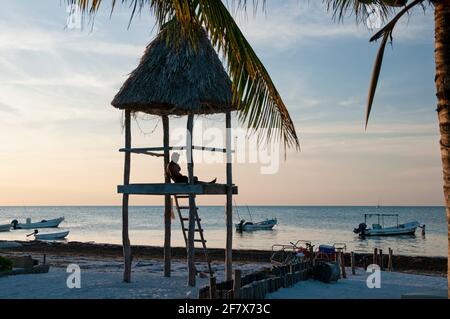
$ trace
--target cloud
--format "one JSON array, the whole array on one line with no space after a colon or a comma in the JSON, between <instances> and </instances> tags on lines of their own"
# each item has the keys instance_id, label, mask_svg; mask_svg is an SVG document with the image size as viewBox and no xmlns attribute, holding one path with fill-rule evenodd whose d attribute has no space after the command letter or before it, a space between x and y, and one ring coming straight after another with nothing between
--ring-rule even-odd
<instances>
[{"instance_id":1,"label":"cloud","mask_svg":"<svg viewBox=\"0 0 450 319\"><path fill-rule=\"evenodd\" d=\"M277 0L276 5L269 2L266 15L260 12L245 19L238 19L240 25L248 39L257 46L268 47L279 50L287 50L296 47L300 44L306 45L327 40L349 39L354 38L369 39L374 32L361 25L357 26L353 18L349 17L342 23L334 22L331 13L326 12L324 5L319 1L300 2L296 0L287 0L280 4ZM394 35L396 41L422 41L428 39L433 32L432 21L433 15L429 13L425 14L419 10L417 10L400 20L395 30Z\"/></svg>"},{"instance_id":2,"label":"cloud","mask_svg":"<svg viewBox=\"0 0 450 319\"><path fill-rule=\"evenodd\" d=\"M344 100L339 101L338 104L339 105L343 107L350 108L356 107L360 107L362 104L362 102L360 98L355 96L351 96Z\"/></svg>"},{"instance_id":3,"label":"cloud","mask_svg":"<svg viewBox=\"0 0 450 319\"><path fill-rule=\"evenodd\" d=\"M0 102L0 112L11 113L16 113L17 111L16 109L9 105L4 103Z\"/></svg>"}]
</instances>

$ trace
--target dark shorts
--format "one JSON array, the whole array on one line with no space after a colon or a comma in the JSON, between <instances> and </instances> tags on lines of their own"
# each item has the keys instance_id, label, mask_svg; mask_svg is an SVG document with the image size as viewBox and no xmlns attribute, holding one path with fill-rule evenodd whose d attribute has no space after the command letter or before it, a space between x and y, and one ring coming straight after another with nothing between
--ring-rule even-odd
<instances>
[{"instance_id":1,"label":"dark shorts","mask_svg":"<svg viewBox=\"0 0 450 319\"><path fill-rule=\"evenodd\" d=\"M174 181L176 183L188 183L189 181L188 177L186 176L179 176L181 177L177 177ZM198 181L198 179L195 175L194 180L195 183L199 182Z\"/></svg>"}]
</instances>

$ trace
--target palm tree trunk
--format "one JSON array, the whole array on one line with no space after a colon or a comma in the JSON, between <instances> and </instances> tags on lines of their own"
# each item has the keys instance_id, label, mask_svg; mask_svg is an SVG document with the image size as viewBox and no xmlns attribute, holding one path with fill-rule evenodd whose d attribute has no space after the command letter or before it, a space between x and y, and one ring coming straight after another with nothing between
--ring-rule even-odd
<instances>
[{"instance_id":1,"label":"palm tree trunk","mask_svg":"<svg viewBox=\"0 0 450 319\"><path fill-rule=\"evenodd\" d=\"M440 144L443 172L445 202L446 206L449 245L448 250L448 255L450 258L450 166L450 0L435 1L435 52L436 74L435 81L437 92L438 105L437 109L438 115L440 133L441 137ZM450 268L448 265L448 281L450 286ZM448 296L450 299L450 288L448 290Z\"/></svg>"}]
</instances>

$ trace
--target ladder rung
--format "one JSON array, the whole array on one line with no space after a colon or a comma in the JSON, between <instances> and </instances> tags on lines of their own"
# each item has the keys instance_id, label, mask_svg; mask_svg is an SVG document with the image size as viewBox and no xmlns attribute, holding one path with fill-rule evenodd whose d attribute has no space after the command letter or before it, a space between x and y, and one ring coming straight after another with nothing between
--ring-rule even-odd
<instances>
[{"instance_id":1,"label":"ladder rung","mask_svg":"<svg viewBox=\"0 0 450 319\"><path fill-rule=\"evenodd\" d=\"M203 229L196 229L193 231L198 232L203 232ZM184 228L184 231L190 231L186 228Z\"/></svg>"},{"instance_id":2,"label":"ladder rung","mask_svg":"<svg viewBox=\"0 0 450 319\"><path fill-rule=\"evenodd\" d=\"M206 244L207 240L195 239L194 239L194 242L205 242Z\"/></svg>"},{"instance_id":3,"label":"ladder rung","mask_svg":"<svg viewBox=\"0 0 450 319\"><path fill-rule=\"evenodd\" d=\"M182 218L183 221L189 221L189 218ZM198 219L196 218L193 219L196 220L201 221L201 218Z\"/></svg>"}]
</instances>

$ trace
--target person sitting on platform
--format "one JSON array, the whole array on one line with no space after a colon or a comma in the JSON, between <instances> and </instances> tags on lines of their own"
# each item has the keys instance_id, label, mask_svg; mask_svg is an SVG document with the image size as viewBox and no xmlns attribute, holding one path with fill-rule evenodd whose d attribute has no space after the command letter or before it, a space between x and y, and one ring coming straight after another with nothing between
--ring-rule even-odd
<instances>
[{"instance_id":1,"label":"person sitting on platform","mask_svg":"<svg viewBox=\"0 0 450 319\"><path fill-rule=\"evenodd\" d=\"M167 165L166 172L173 182L178 183L186 183L190 182L188 177L181 174L181 168L178 163L180 155L176 152L173 152L171 158L171 162ZM199 181L197 177L195 175L194 178L194 183L199 184L212 184L216 183L217 178L209 182L205 182Z\"/></svg>"}]
</instances>

